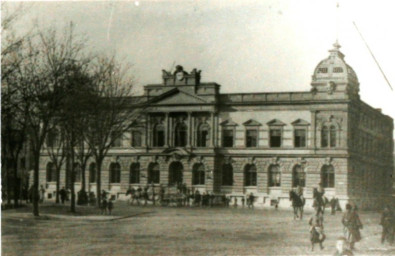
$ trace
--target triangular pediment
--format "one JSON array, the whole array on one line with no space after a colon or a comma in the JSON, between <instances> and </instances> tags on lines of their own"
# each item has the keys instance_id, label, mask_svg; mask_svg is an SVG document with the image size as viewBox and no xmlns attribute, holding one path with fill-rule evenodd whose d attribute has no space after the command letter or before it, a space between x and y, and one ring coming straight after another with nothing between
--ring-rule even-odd
<instances>
[{"instance_id":1,"label":"triangular pediment","mask_svg":"<svg viewBox=\"0 0 395 256\"><path fill-rule=\"evenodd\" d=\"M267 123L267 125L272 126L285 126L286 124L281 121L277 119L274 119L270 121Z\"/></svg>"},{"instance_id":2,"label":"triangular pediment","mask_svg":"<svg viewBox=\"0 0 395 256\"><path fill-rule=\"evenodd\" d=\"M310 125L310 123L302 119L299 119L295 120L293 123L292 121L292 125L295 125L306 126Z\"/></svg>"},{"instance_id":3,"label":"triangular pediment","mask_svg":"<svg viewBox=\"0 0 395 256\"><path fill-rule=\"evenodd\" d=\"M243 125L248 126L262 126L260 125L262 124L257 121L253 119L251 119L243 123Z\"/></svg>"},{"instance_id":4,"label":"triangular pediment","mask_svg":"<svg viewBox=\"0 0 395 256\"><path fill-rule=\"evenodd\" d=\"M207 101L198 96L188 92L182 90L177 88L176 88L167 92L152 99L150 103L151 104L169 105L176 104L198 104L207 103Z\"/></svg>"},{"instance_id":5,"label":"triangular pediment","mask_svg":"<svg viewBox=\"0 0 395 256\"><path fill-rule=\"evenodd\" d=\"M227 120L225 121L224 121L220 124L223 126L237 126L238 124L231 120Z\"/></svg>"}]
</instances>

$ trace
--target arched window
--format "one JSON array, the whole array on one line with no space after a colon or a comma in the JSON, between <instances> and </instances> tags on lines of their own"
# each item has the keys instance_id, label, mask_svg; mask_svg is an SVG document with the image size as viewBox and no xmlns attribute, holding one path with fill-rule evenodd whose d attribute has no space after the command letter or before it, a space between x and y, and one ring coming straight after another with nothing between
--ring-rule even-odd
<instances>
[{"instance_id":1,"label":"arched window","mask_svg":"<svg viewBox=\"0 0 395 256\"><path fill-rule=\"evenodd\" d=\"M156 147L160 147L164 146L164 135L165 137L164 129L164 125L162 124L156 124L153 130L153 146Z\"/></svg>"},{"instance_id":2,"label":"arched window","mask_svg":"<svg viewBox=\"0 0 395 256\"><path fill-rule=\"evenodd\" d=\"M222 167L222 185L227 186L232 186L233 184L233 168L231 164L224 164Z\"/></svg>"},{"instance_id":3,"label":"arched window","mask_svg":"<svg viewBox=\"0 0 395 256\"><path fill-rule=\"evenodd\" d=\"M47 182L55 182L56 180L56 172L55 165L51 162L50 161L47 165L46 170L46 178Z\"/></svg>"},{"instance_id":4,"label":"arched window","mask_svg":"<svg viewBox=\"0 0 395 256\"><path fill-rule=\"evenodd\" d=\"M130 167L129 183L132 184L136 184L140 183L140 164L138 163L132 163Z\"/></svg>"},{"instance_id":5,"label":"arched window","mask_svg":"<svg viewBox=\"0 0 395 256\"><path fill-rule=\"evenodd\" d=\"M335 184L335 174L334 167L331 165L325 165L322 167L321 174L321 182L323 187L326 188L334 188Z\"/></svg>"},{"instance_id":6,"label":"arched window","mask_svg":"<svg viewBox=\"0 0 395 256\"><path fill-rule=\"evenodd\" d=\"M208 143L207 143L209 139L209 125L204 123L198 126L197 133L197 147L206 147Z\"/></svg>"},{"instance_id":7,"label":"arched window","mask_svg":"<svg viewBox=\"0 0 395 256\"><path fill-rule=\"evenodd\" d=\"M91 183L95 183L96 181L96 163L91 163L89 166L89 182Z\"/></svg>"},{"instance_id":8,"label":"arched window","mask_svg":"<svg viewBox=\"0 0 395 256\"><path fill-rule=\"evenodd\" d=\"M121 169L121 167L119 163L111 163L110 166L110 183L120 183Z\"/></svg>"},{"instance_id":9,"label":"arched window","mask_svg":"<svg viewBox=\"0 0 395 256\"><path fill-rule=\"evenodd\" d=\"M329 143L328 144L329 136L329 131L327 126L323 126L321 132L321 147L328 147Z\"/></svg>"},{"instance_id":10,"label":"arched window","mask_svg":"<svg viewBox=\"0 0 395 256\"><path fill-rule=\"evenodd\" d=\"M256 186L257 184L257 177L256 166L253 164L249 164L245 166L244 173L244 185L247 186Z\"/></svg>"},{"instance_id":11,"label":"arched window","mask_svg":"<svg viewBox=\"0 0 395 256\"><path fill-rule=\"evenodd\" d=\"M139 130L133 130L131 133L132 137L131 144L132 147L141 147L142 145L142 132Z\"/></svg>"},{"instance_id":12,"label":"arched window","mask_svg":"<svg viewBox=\"0 0 395 256\"><path fill-rule=\"evenodd\" d=\"M74 175L75 173L74 180L76 182L81 182L81 168L79 163L74 163Z\"/></svg>"},{"instance_id":13,"label":"arched window","mask_svg":"<svg viewBox=\"0 0 395 256\"><path fill-rule=\"evenodd\" d=\"M304 170L302 166L300 165L296 165L293 169L293 187L298 187L296 186L305 187L305 183L306 175Z\"/></svg>"},{"instance_id":14,"label":"arched window","mask_svg":"<svg viewBox=\"0 0 395 256\"><path fill-rule=\"evenodd\" d=\"M281 185L281 174L280 169L278 165L271 165L269 168L269 187L280 187Z\"/></svg>"},{"instance_id":15,"label":"arched window","mask_svg":"<svg viewBox=\"0 0 395 256\"><path fill-rule=\"evenodd\" d=\"M175 133L174 140L175 138L174 145L177 147L183 147L187 145L187 126L183 123L178 123L176 126L174 131Z\"/></svg>"},{"instance_id":16,"label":"arched window","mask_svg":"<svg viewBox=\"0 0 395 256\"><path fill-rule=\"evenodd\" d=\"M336 128L333 124L331 127L330 125L330 147L336 147Z\"/></svg>"},{"instance_id":17,"label":"arched window","mask_svg":"<svg viewBox=\"0 0 395 256\"><path fill-rule=\"evenodd\" d=\"M148 182L149 184L153 183L155 184L159 184L160 180L160 171L159 164L155 163L151 163L148 168Z\"/></svg>"},{"instance_id":18,"label":"arched window","mask_svg":"<svg viewBox=\"0 0 395 256\"><path fill-rule=\"evenodd\" d=\"M202 164L196 164L193 166L193 170L192 183L194 185L204 185L205 183L205 172L204 165Z\"/></svg>"}]
</instances>

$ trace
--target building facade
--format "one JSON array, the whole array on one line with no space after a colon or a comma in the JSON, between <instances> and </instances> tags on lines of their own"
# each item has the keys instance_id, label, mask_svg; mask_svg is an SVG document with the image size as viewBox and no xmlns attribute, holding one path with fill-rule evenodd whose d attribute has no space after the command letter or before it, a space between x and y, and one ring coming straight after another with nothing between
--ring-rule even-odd
<instances>
[{"instance_id":1,"label":"building facade","mask_svg":"<svg viewBox=\"0 0 395 256\"><path fill-rule=\"evenodd\" d=\"M318 64L313 73L310 91L299 92L222 94L217 83L201 83L201 72L195 69L188 73L179 65L174 72L162 71L162 84L146 85L144 95L132 98L137 107L145 105L145 117L135 122L132 130L117 141L104 162L102 174L102 188L121 198L130 186L136 187L150 184L170 186L183 182L191 189L238 197L253 193L257 198L256 205L269 206L278 201L280 206L289 206L289 190L301 185L308 207L312 202L312 190L321 183L325 190L325 196L330 199L334 196L340 200L341 205L351 201L363 208L378 207L391 195L393 163L393 119L362 101L359 96L359 83L355 72L345 61L337 42L329 56ZM55 184L50 176L49 158L44 155L41 164L40 184L47 184L47 193L54 193ZM95 192L95 163L89 163L86 172L87 188ZM77 176L76 190L78 190L81 178ZM61 183L66 179L62 171Z\"/></svg>"}]
</instances>

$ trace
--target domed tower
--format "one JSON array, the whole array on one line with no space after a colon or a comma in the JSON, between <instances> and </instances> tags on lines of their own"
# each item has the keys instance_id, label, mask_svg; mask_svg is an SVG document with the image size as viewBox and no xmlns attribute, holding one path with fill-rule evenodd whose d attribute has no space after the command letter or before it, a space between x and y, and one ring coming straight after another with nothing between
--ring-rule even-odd
<instances>
[{"instance_id":1,"label":"domed tower","mask_svg":"<svg viewBox=\"0 0 395 256\"><path fill-rule=\"evenodd\" d=\"M336 42L333 49L329 50L330 54L329 57L323 60L319 63L315 69L312 77L311 90L314 94L315 93L325 92L329 94L346 94L351 98L355 97L359 98L359 83L356 74L352 68L345 62L344 57L345 55L339 50L341 46Z\"/></svg>"}]
</instances>

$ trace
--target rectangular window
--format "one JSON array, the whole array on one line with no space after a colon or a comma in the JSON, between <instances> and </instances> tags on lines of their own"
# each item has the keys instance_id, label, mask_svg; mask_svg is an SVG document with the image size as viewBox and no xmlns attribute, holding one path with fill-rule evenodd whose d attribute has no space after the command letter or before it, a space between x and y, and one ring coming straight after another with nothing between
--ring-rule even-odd
<instances>
[{"instance_id":1,"label":"rectangular window","mask_svg":"<svg viewBox=\"0 0 395 256\"><path fill-rule=\"evenodd\" d=\"M304 129L295 129L294 134L294 146L298 148L301 147L306 147L306 130Z\"/></svg>"},{"instance_id":2,"label":"rectangular window","mask_svg":"<svg viewBox=\"0 0 395 256\"><path fill-rule=\"evenodd\" d=\"M255 129L249 129L251 130L246 130L246 147L257 147L258 137L258 131Z\"/></svg>"},{"instance_id":3,"label":"rectangular window","mask_svg":"<svg viewBox=\"0 0 395 256\"><path fill-rule=\"evenodd\" d=\"M234 139L233 129L226 129L224 130L223 131L223 147L233 147L233 143Z\"/></svg>"},{"instance_id":4,"label":"rectangular window","mask_svg":"<svg viewBox=\"0 0 395 256\"><path fill-rule=\"evenodd\" d=\"M134 147L141 147L142 145L142 135L140 131L132 131L132 137L131 146Z\"/></svg>"},{"instance_id":5,"label":"rectangular window","mask_svg":"<svg viewBox=\"0 0 395 256\"><path fill-rule=\"evenodd\" d=\"M343 68L341 67L334 67L333 69L333 73L342 73L343 72Z\"/></svg>"},{"instance_id":6,"label":"rectangular window","mask_svg":"<svg viewBox=\"0 0 395 256\"><path fill-rule=\"evenodd\" d=\"M281 147L281 129L271 129L270 132L270 147Z\"/></svg>"},{"instance_id":7,"label":"rectangular window","mask_svg":"<svg viewBox=\"0 0 395 256\"><path fill-rule=\"evenodd\" d=\"M319 68L318 73L328 73L328 68Z\"/></svg>"}]
</instances>

